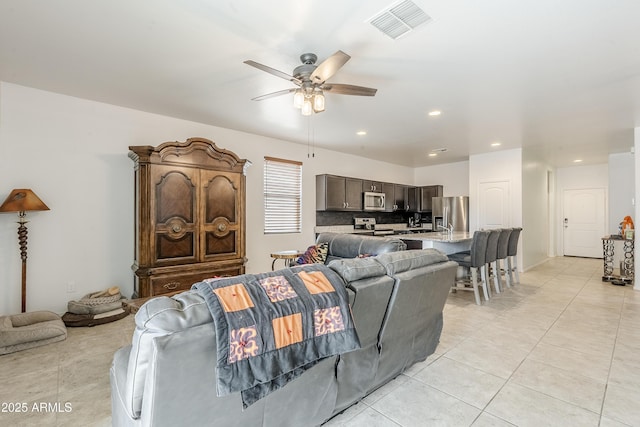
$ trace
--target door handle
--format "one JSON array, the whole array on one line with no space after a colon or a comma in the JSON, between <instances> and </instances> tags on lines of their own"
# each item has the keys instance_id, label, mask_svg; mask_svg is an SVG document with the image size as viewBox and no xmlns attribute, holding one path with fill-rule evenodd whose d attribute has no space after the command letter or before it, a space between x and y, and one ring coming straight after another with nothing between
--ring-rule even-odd
<instances>
[{"instance_id":1,"label":"door handle","mask_svg":"<svg viewBox=\"0 0 640 427\"><path fill-rule=\"evenodd\" d=\"M568 228L568 218L564 218L564 228Z\"/></svg>"}]
</instances>

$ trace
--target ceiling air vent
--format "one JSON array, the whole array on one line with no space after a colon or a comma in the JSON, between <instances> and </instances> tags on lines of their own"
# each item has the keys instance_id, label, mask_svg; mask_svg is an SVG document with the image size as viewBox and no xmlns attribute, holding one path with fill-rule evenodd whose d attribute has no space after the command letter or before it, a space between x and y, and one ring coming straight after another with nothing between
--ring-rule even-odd
<instances>
[{"instance_id":1,"label":"ceiling air vent","mask_svg":"<svg viewBox=\"0 0 640 427\"><path fill-rule=\"evenodd\" d=\"M429 16L413 2L409 0L405 0L395 4L377 14L369 21L372 25L385 34L393 39L395 39L413 30L418 26L431 20Z\"/></svg>"}]
</instances>

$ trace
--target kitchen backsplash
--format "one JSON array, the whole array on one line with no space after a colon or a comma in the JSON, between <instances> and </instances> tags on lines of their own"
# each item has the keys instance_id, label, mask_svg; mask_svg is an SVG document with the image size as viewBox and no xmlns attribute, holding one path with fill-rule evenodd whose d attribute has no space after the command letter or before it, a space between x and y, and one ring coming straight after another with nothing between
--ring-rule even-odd
<instances>
[{"instance_id":1,"label":"kitchen backsplash","mask_svg":"<svg viewBox=\"0 0 640 427\"><path fill-rule=\"evenodd\" d=\"M355 217L370 217L375 218L377 224L389 224L408 223L409 217L413 217L413 214L402 212L346 212L324 211L316 211L316 226L324 226L347 225L353 226Z\"/></svg>"}]
</instances>

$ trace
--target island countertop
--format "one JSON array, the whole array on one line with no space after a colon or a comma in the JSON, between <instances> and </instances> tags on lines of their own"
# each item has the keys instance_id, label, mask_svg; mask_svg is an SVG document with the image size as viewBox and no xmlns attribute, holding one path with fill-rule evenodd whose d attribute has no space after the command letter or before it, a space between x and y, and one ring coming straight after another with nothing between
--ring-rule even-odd
<instances>
[{"instance_id":1,"label":"island countertop","mask_svg":"<svg viewBox=\"0 0 640 427\"><path fill-rule=\"evenodd\" d=\"M407 249L418 249L435 248L448 255L453 253L465 251L470 249L473 238L473 233L465 232L453 232L452 234L436 232L424 233L403 235L401 238L407 245Z\"/></svg>"},{"instance_id":2,"label":"island countertop","mask_svg":"<svg viewBox=\"0 0 640 427\"><path fill-rule=\"evenodd\" d=\"M450 234L446 233L436 232L429 233L418 233L402 235L402 240L416 240L437 242L450 243L459 243L470 242L473 237L473 233L467 232L454 232Z\"/></svg>"}]
</instances>

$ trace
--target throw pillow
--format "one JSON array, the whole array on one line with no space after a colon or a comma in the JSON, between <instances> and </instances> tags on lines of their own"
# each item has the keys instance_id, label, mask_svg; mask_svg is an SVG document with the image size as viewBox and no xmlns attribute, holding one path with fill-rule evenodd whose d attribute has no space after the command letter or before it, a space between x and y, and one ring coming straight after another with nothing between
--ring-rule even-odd
<instances>
[{"instance_id":1,"label":"throw pillow","mask_svg":"<svg viewBox=\"0 0 640 427\"><path fill-rule=\"evenodd\" d=\"M327 260L328 247L328 243L322 243L317 245L313 245L307 248L303 255L300 256L297 261L297 264L302 264L323 263Z\"/></svg>"}]
</instances>

